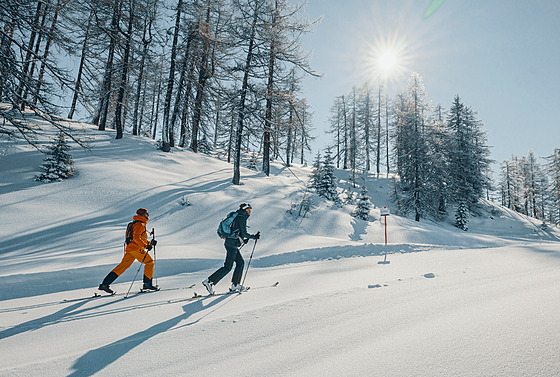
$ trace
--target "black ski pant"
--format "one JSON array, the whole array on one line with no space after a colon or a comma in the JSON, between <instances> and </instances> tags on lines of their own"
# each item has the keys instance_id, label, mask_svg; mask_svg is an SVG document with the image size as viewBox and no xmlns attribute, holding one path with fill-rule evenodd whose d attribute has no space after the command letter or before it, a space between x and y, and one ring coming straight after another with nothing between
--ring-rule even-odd
<instances>
[{"instance_id":1,"label":"black ski pant","mask_svg":"<svg viewBox=\"0 0 560 377\"><path fill-rule=\"evenodd\" d=\"M210 276L209 279L213 284L217 284L221 279L231 271L234 261L236 265L233 274L232 281L233 284L240 284L242 276L244 265L244 261L240 252L237 247L233 246L226 246L226 252L227 250L224 266L219 269Z\"/></svg>"}]
</instances>

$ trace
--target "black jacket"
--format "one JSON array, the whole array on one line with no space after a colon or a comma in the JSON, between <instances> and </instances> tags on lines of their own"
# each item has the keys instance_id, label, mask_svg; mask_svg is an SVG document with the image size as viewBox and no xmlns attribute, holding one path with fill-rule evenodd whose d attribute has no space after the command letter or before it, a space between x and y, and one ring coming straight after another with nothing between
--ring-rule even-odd
<instances>
[{"instance_id":1,"label":"black jacket","mask_svg":"<svg viewBox=\"0 0 560 377\"><path fill-rule=\"evenodd\" d=\"M232 224L232 231L236 234L236 238L227 238L225 241L225 247L237 247L241 246L242 240L252 238L250 239L254 239L256 235L252 235L247 232L247 220L249 216L246 210L240 209L237 211L238 215L234 220Z\"/></svg>"}]
</instances>

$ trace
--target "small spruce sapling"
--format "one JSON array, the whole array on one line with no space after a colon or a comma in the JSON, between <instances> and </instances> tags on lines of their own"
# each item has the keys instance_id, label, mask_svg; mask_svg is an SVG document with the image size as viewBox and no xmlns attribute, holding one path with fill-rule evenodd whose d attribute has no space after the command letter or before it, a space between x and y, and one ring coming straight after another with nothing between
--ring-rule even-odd
<instances>
[{"instance_id":1,"label":"small spruce sapling","mask_svg":"<svg viewBox=\"0 0 560 377\"><path fill-rule=\"evenodd\" d=\"M456 227L465 231L469 230L468 229L468 216L469 212L467 204L463 202L461 202L458 207L455 214L456 223Z\"/></svg>"},{"instance_id":2,"label":"small spruce sapling","mask_svg":"<svg viewBox=\"0 0 560 377\"><path fill-rule=\"evenodd\" d=\"M67 152L71 149L65 139L63 132L60 132L49 147L45 157L43 163L40 167L44 172L36 176L35 180L46 183L56 181L60 181L74 175L75 171L73 159L72 155Z\"/></svg>"},{"instance_id":3,"label":"small spruce sapling","mask_svg":"<svg viewBox=\"0 0 560 377\"><path fill-rule=\"evenodd\" d=\"M363 220L369 220L369 215L372 205L367 187L364 185L362 185L359 190L357 201L357 205L353 214L353 216Z\"/></svg>"}]
</instances>

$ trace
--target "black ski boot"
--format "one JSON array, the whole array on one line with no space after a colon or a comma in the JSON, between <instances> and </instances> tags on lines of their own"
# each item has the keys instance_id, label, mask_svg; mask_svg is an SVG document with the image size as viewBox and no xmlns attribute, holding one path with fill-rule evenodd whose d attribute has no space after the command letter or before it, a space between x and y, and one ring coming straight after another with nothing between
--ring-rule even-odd
<instances>
[{"instance_id":1,"label":"black ski boot","mask_svg":"<svg viewBox=\"0 0 560 377\"><path fill-rule=\"evenodd\" d=\"M143 290L147 291L149 290L154 291L158 291L160 287L152 285L152 279L147 277L144 274L143 281Z\"/></svg>"},{"instance_id":2,"label":"black ski boot","mask_svg":"<svg viewBox=\"0 0 560 377\"><path fill-rule=\"evenodd\" d=\"M115 293L109 286L118 276L115 272L111 271L104 279L102 283L100 284L98 289L104 291L108 293L113 294Z\"/></svg>"}]
</instances>

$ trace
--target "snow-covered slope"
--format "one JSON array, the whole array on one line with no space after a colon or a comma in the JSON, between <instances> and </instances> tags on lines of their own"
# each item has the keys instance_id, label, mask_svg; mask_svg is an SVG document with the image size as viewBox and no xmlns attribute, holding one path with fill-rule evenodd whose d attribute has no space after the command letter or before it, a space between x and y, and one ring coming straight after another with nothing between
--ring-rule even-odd
<instances>
[{"instance_id":1,"label":"snow-covered slope","mask_svg":"<svg viewBox=\"0 0 560 377\"><path fill-rule=\"evenodd\" d=\"M374 206L369 223L349 216L353 207L333 208L331 203L314 198L312 211L303 220L286 212L302 197L310 168L297 165L289 169L274 162L271 176L242 168L242 186L231 185L232 166L223 160L182 149L163 154L150 139L130 136L115 141L113 131L101 133L86 125L83 133L90 138L91 150L73 149L78 175L64 182L42 184L32 180L42 159L41 153L17 142L0 141L0 240L0 341L3 345L0 374L20 376L159 375L225 375L229 376L314 375L320 376L503 375L553 375L560 370L557 313L560 308L560 253L557 228L542 229L539 222L484 201L479 217L471 219L469 232L458 231L451 223L417 222L394 215L388 217L388 245L384 246L384 229L378 207L390 206L391 179L369 175L366 180ZM156 270L159 285L169 288L195 287L132 296L126 299L121 296L83 301L62 301L91 295L103 277L121 260L125 226L139 206L150 209L149 227L155 228L158 240ZM244 294L192 299L194 292L204 293L200 282L223 263L224 247L215 232L219 220L244 201L253 205L249 232L261 231L246 283L254 289ZM120 292L126 292L139 266L137 262L112 285ZM218 291L227 291L229 276L217 285ZM246 260L255 244L251 241L243 252ZM386 251L391 264L378 265ZM346 172L337 172L345 187Z\"/></svg>"}]
</instances>

